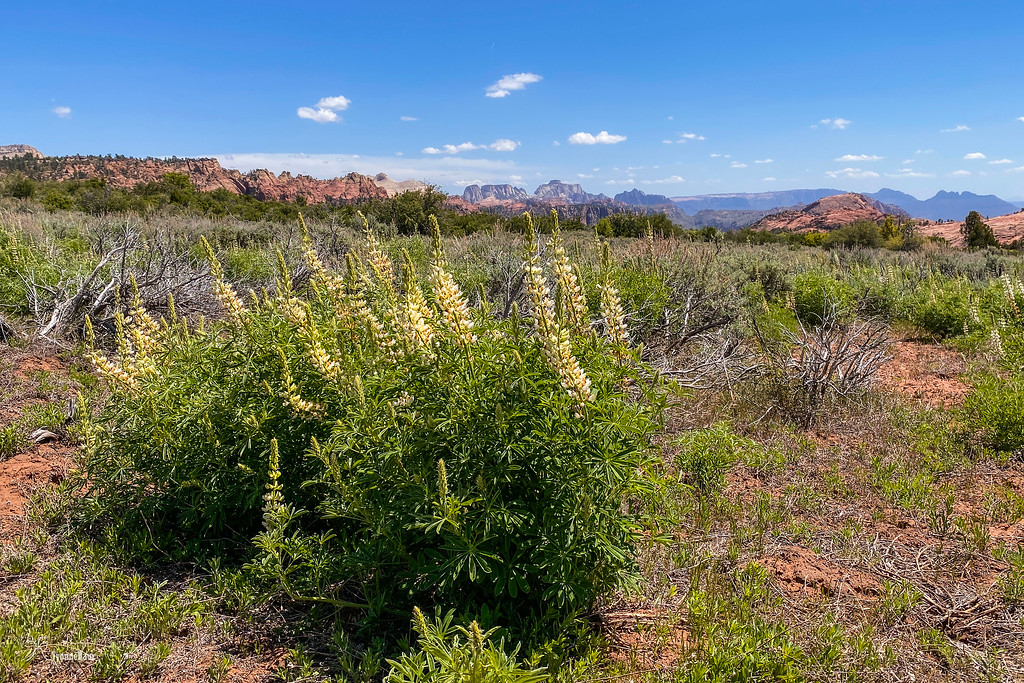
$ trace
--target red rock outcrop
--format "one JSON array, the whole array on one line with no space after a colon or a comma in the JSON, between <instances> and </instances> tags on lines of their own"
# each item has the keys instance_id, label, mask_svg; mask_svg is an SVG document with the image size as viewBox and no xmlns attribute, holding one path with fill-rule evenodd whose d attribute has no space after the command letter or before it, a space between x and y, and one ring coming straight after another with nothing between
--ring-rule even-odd
<instances>
[{"instance_id":1,"label":"red rock outcrop","mask_svg":"<svg viewBox=\"0 0 1024 683\"><path fill-rule=\"evenodd\" d=\"M332 179L319 179L306 175L296 175L286 172L276 175L265 169L258 169L244 174L237 170L223 168L216 159L208 158L189 159L173 158L169 159L85 156L47 157L36 160L26 173L37 180L59 181L103 177L110 186L128 189L140 184L159 181L165 173L185 173L200 191L223 189L236 193L253 196L261 200L283 200L292 201L301 196L311 203L330 201L346 202L367 199L387 199L388 192L374 183L371 177L355 173Z\"/></svg>"},{"instance_id":2,"label":"red rock outcrop","mask_svg":"<svg viewBox=\"0 0 1024 683\"><path fill-rule=\"evenodd\" d=\"M984 221L992 228L997 241L1003 244L1008 244L1024 239L1024 209L1015 213L988 218ZM941 237L949 241L952 245L960 247L964 246L964 240L960 232L964 222L938 222L929 221L918 224L917 229L922 235Z\"/></svg>"},{"instance_id":3,"label":"red rock outcrop","mask_svg":"<svg viewBox=\"0 0 1024 683\"><path fill-rule=\"evenodd\" d=\"M775 230L787 232L802 232L814 230L831 230L860 220L881 221L886 216L877 206L877 202L860 194L848 193L823 198L808 205L801 209L784 211L766 216L750 227L756 230Z\"/></svg>"}]
</instances>

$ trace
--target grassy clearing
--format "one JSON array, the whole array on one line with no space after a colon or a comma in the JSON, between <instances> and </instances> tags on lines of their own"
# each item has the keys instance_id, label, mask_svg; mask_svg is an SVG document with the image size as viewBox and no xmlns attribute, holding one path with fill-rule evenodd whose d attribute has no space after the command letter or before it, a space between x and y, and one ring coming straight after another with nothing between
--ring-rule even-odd
<instances>
[{"instance_id":1,"label":"grassy clearing","mask_svg":"<svg viewBox=\"0 0 1024 683\"><path fill-rule=\"evenodd\" d=\"M139 268L127 279L109 327L92 326L103 382L76 369L81 350L53 368L11 353L1 369L0 390L16 407L0 416L1 467L12 480L43 448L26 441L29 430L67 419L66 394L80 390L92 405L57 435L79 471L38 499L5 530L0 595L0 679L380 680L674 680L1015 680L1024 657L1024 469L1017 407L1024 299L1019 258L995 251L963 253L931 246L912 252L692 242L674 239L611 240L605 255L590 235L568 233L553 243L504 232L438 240L370 235L312 225L305 243L295 227L273 227L265 244L233 245L229 226L210 222L192 227L211 238L213 273L198 259L202 246L181 237L197 279L184 308L147 304ZM56 213L39 223L5 226L20 280L97 264L96 225ZM837 343L872 371L853 386L820 358ZM873 380L881 359L862 352L863 322L887 337L884 385ZM949 377L927 359L961 353L965 372ZM937 377L926 402L904 391L901 381ZM7 308L28 329L33 309L14 294Z\"/></svg>"}]
</instances>

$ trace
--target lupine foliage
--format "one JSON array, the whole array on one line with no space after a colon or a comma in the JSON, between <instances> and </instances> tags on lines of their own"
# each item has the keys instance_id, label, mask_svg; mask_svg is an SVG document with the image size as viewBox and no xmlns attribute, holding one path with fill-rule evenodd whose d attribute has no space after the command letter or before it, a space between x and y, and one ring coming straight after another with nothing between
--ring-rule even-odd
<instances>
[{"instance_id":1,"label":"lupine foliage","mask_svg":"<svg viewBox=\"0 0 1024 683\"><path fill-rule=\"evenodd\" d=\"M413 604L444 606L514 625L559 618L590 604L597 595L635 577L634 549L641 534L640 500L650 489L657 396L621 333L621 308L612 308L601 323L579 320L586 310L570 264L558 248L553 270L541 263L534 234L528 234L526 261L531 315L497 319L483 300L472 306L448 271L436 224L433 255L425 289L407 256L399 273L368 231L365 248L349 254L343 275L326 268L307 242L308 286L297 291L283 263L276 291L245 302L235 293L211 253L211 271L227 316L220 322L189 326L173 314L158 322L137 306L124 322L117 361L94 353L97 369L108 378L112 396L87 433L85 518L122 542L192 559L231 552L248 561L245 571L260 585L296 599L365 609L379 618L406 617Z\"/></svg>"}]
</instances>

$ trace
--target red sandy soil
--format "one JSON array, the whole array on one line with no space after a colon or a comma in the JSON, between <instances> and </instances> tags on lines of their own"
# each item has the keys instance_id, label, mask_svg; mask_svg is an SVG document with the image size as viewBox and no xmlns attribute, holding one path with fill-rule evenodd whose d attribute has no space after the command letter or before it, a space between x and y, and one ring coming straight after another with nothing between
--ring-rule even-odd
<instances>
[{"instance_id":1,"label":"red sandy soil","mask_svg":"<svg viewBox=\"0 0 1024 683\"><path fill-rule=\"evenodd\" d=\"M961 404L970 387L959 378L966 370L966 363L962 354L946 347L906 340L895 342L888 350L892 357L879 371L877 377L881 386L917 400L932 407L953 407Z\"/></svg>"}]
</instances>

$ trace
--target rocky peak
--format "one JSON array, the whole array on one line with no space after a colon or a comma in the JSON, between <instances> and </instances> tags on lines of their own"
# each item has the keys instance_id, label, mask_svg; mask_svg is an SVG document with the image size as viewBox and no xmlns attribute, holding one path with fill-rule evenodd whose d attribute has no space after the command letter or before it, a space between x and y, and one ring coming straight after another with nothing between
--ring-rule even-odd
<instances>
[{"instance_id":1,"label":"rocky peak","mask_svg":"<svg viewBox=\"0 0 1024 683\"><path fill-rule=\"evenodd\" d=\"M471 185L466 187L463 194L463 199L471 203L477 204L489 199L504 201L523 202L530 198L524 189L508 184L500 184L498 185Z\"/></svg>"},{"instance_id":2,"label":"rocky peak","mask_svg":"<svg viewBox=\"0 0 1024 683\"><path fill-rule=\"evenodd\" d=\"M534 194L535 197L545 200L559 199L567 201L571 203L584 203L599 198L584 191L580 184L568 184L556 179L549 182L538 187Z\"/></svg>"},{"instance_id":3,"label":"rocky peak","mask_svg":"<svg viewBox=\"0 0 1024 683\"><path fill-rule=\"evenodd\" d=\"M35 158L42 158L43 156L41 152L30 145L18 144L12 145L0 145L0 159L25 156L26 154Z\"/></svg>"},{"instance_id":4,"label":"rocky peak","mask_svg":"<svg viewBox=\"0 0 1024 683\"><path fill-rule=\"evenodd\" d=\"M648 206L671 205L672 201L666 196L662 195L648 194L636 188L616 194L614 200L630 205L637 206Z\"/></svg>"}]
</instances>

